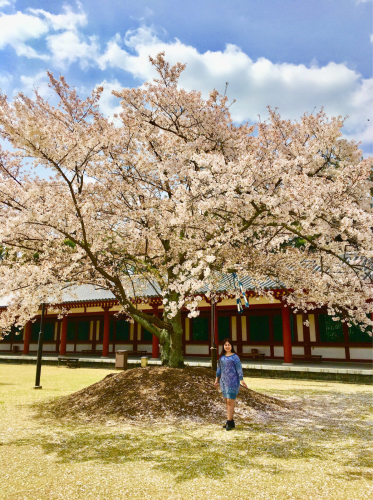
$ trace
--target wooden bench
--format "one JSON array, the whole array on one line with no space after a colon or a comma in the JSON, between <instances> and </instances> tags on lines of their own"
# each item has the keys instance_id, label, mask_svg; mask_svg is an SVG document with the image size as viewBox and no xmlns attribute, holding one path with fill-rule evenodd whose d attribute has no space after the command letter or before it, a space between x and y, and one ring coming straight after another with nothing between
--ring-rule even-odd
<instances>
[{"instance_id":1,"label":"wooden bench","mask_svg":"<svg viewBox=\"0 0 373 500\"><path fill-rule=\"evenodd\" d=\"M265 355L264 353L260 353L258 349L251 349L251 352L249 353L242 353L242 355L240 355L240 357L245 358L262 359L262 361L265 357Z\"/></svg>"},{"instance_id":2,"label":"wooden bench","mask_svg":"<svg viewBox=\"0 0 373 500\"><path fill-rule=\"evenodd\" d=\"M100 350L91 350L87 349L89 350L83 350L80 352L87 354L102 355L102 349Z\"/></svg>"},{"instance_id":3,"label":"wooden bench","mask_svg":"<svg viewBox=\"0 0 373 500\"><path fill-rule=\"evenodd\" d=\"M60 363L66 363L66 367L71 368L76 368L80 367L79 360L79 358L76 358L59 356L58 359L58 366L60 366Z\"/></svg>"},{"instance_id":4,"label":"wooden bench","mask_svg":"<svg viewBox=\"0 0 373 500\"><path fill-rule=\"evenodd\" d=\"M130 355L148 355L152 354L146 351L140 350L142 351L132 350L127 350L127 354Z\"/></svg>"},{"instance_id":5,"label":"wooden bench","mask_svg":"<svg viewBox=\"0 0 373 500\"><path fill-rule=\"evenodd\" d=\"M297 355L293 354L292 356L293 360L306 361L306 362L310 361L317 362L321 362L322 355Z\"/></svg>"}]
</instances>

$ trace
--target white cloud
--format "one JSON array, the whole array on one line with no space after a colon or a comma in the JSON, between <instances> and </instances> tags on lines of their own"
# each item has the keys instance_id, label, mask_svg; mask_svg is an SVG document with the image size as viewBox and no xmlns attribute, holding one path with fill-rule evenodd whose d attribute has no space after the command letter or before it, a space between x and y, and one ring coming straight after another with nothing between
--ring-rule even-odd
<instances>
[{"instance_id":1,"label":"white cloud","mask_svg":"<svg viewBox=\"0 0 373 500\"><path fill-rule=\"evenodd\" d=\"M97 61L102 70L108 66L121 68L144 81L153 78L155 73L147 58L161 51L165 51L167 60L173 64L180 62L187 62L187 69L182 75L180 83L186 90L199 89L206 98L210 90L217 88L221 93L225 87L225 82L229 82L228 95L230 100L236 99L237 103L231 107L232 116L235 121L240 122L247 120L256 121L258 116L267 117L267 106L278 107L282 116L294 119L298 118L305 112L311 112L324 107L328 115L350 116L345 129L346 134L359 140L372 141L372 123L373 95L372 91L373 79L363 80L359 74L345 65L331 62L321 67L314 63L309 66L303 64L275 63L264 57L254 61L238 47L228 43L224 51L210 51L200 53L193 47L177 40L167 43L160 40L151 28L143 27L135 31L128 31L124 40L124 48L118 35L109 42L105 52Z\"/></svg>"},{"instance_id":2,"label":"white cloud","mask_svg":"<svg viewBox=\"0 0 373 500\"><path fill-rule=\"evenodd\" d=\"M7 6L13 5L15 2L15 0L0 0L0 8Z\"/></svg>"},{"instance_id":3,"label":"white cloud","mask_svg":"<svg viewBox=\"0 0 373 500\"><path fill-rule=\"evenodd\" d=\"M112 118L114 114L119 114L122 110L120 102L116 97L112 95L111 91L120 89L122 87L118 81L119 80L114 80L110 82L104 81L96 86L103 86L105 91L101 94L100 105L100 110L104 115Z\"/></svg>"},{"instance_id":4,"label":"white cloud","mask_svg":"<svg viewBox=\"0 0 373 500\"><path fill-rule=\"evenodd\" d=\"M0 14L0 49L4 48L7 45L11 45L15 50L18 55L24 55L28 57L34 57L45 58L45 56L40 56L30 47L26 46L25 42L31 39L37 39L48 33L48 27L46 23L37 17L24 14L18 11L16 14L8 15Z\"/></svg>"},{"instance_id":5,"label":"white cloud","mask_svg":"<svg viewBox=\"0 0 373 500\"><path fill-rule=\"evenodd\" d=\"M371 34L370 37L370 42L373 43L373 34Z\"/></svg>"},{"instance_id":6,"label":"white cloud","mask_svg":"<svg viewBox=\"0 0 373 500\"><path fill-rule=\"evenodd\" d=\"M0 14L0 50L7 45L13 46L18 56L25 56L29 58L36 58L48 60L50 56L43 54L38 54L33 48L26 44L26 42L44 37L52 30L57 31L66 30L64 33L50 36L50 47L58 65L63 59L68 62L72 62L78 59L84 60L86 52L92 48L92 44L86 44L80 41L76 42L79 37L77 33L77 28L87 25L87 18L80 3L78 3L78 11L74 13L70 6L64 6L62 14L54 15L42 9L29 9L27 14L20 12L10 15ZM68 56L65 48L59 40L68 42L68 47L72 47L77 52ZM54 48L61 52L61 56L55 56ZM8 5L7 0L0 0L3 5Z\"/></svg>"},{"instance_id":7,"label":"white cloud","mask_svg":"<svg viewBox=\"0 0 373 500\"><path fill-rule=\"evenodd\" d=\"M64 30L75 31L78 26L84 27L87 23L87 17L83 10L80 2L78 2L78 12L74 12L69 5L64 5L63 8L64 13L62 14L54 15L42 9L27 9L32 13L38 16L43 16L52 29L57 30Z\"/></svg>"},{"instance_id":8,"label":"white cloud","mask_svg":"<svg viewBox=\"0 0 373 500\"><path fill-rule=\"evenodd\" d=\"M47 36L47 45L52 54L53 61L56 66L65 67L74 62L79 61L82 68L88 67L90 61L95 60L99 54L99 45L97 42L96 37L88 37L88 44L80 34L73 31L66 31L59 34Z\"/></svg>"},{"instance_id":9,"label":"white cloud","mask_svg":"<svg viewBox=\"0 0 373 500\"><path fill-rule=\"evenodd\" d=\"M13 79L13 77L10 73L6 72L4 72L0 74L0 89L1 89L5 92L6 92L10 85Z\"/></svg>"},{"instance_id":10,"label":"white cloud","mask_svg":"<svg viewBox=\"0 0 373 500\"><path fill-rule=\"evenodd\" d=\"M32 76L21 76L20 78L21 88L15 88L13 92L14 95L21 91L27 95L31 95L36 88L40 95L44 98L48 98L53 95L53 92L48 85L49 81L48 77L45 71L41 71Z\"/></svg>"}]
</instances>

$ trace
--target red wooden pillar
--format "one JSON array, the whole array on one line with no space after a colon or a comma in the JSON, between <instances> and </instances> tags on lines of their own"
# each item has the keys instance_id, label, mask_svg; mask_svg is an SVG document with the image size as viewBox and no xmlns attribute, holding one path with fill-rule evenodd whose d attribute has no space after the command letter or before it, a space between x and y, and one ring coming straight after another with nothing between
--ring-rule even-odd
<instances>
[{"instance_id":1,"label":"red wooden pillar","mask_svg":"<svg viewBox=\"0 0 373 500\"><path fill-rule=\"evenodd\" d=\"M66 355L67 334L67 316L63 316L62 321L61 333L60 346L60 355Z\"/></svg>"},{"instance_id":2,"label":"red wooden pillar","mask_svg":"<svg viewBox=\"0 0 373 500\"><path fill-rule=\"evenodd\" d=\"M290 308L285 306L284 302L282 305L282 323L283 335L284 357L284 364L292 364L292 351L291 336L290 313Z\"/></svg>"},{"instance_id":3,"label":"red wooden pillar","mask_svg":"<svg viewBox=\"0 0 373 500\"><path fill-rule=\"evenodd\" d=\"M109 309L105 307L104 318L104 322L103 343L103 348L102 357L108 357L109 353L109 349L110 331L110 318Z\"/></svg>"},{"instance_id":4,"label":"red wooden pillar","mask_svg":"<svg viewBox=\"0 0 373 500\"><path fill-rule=\"evenodd\" d=\"M32 325L31 321L28 321L25 326L24 342L23 349L23 353L24 355L28 355L29 353L29 348L31 337L31 333Z\"/></svg>"},{"instance_id":5,"label":"red wooden pillar","mask_svg":"<svg viewBox=\"0 0 373 500\"><path fill-rule=\"evenodd\" d=\"M152 337L152 358L159 358L159 339L154 334ZM159 317L159 313L157 312L154 313L154 314Z\"/></svg>"}]
</instances>

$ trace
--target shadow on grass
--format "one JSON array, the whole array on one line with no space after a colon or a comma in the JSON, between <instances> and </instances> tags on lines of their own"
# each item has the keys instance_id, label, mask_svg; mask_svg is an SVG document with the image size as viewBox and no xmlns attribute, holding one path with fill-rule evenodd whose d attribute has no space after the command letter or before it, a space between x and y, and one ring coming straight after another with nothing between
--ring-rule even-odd
<instances>
[{"instance_id":1,"label":"shadow on grass","mask_svg":"<svg viewBox=\"0 0 373 500\"><path fill-rule=\"evenodd\" d=\"M125 464L131 462L146 463L154 469L174 476L175 481L180 482L202 477L217 479L222 479L233 472L249 470L261 471L274 475L289 473L289 462L294 462L294 474L298 466L296 462L300 460L317 459L322 467L322 461L330 458L331 444L335 441L341 443L335 432L328 431L317 435L310 429L297 429L291 432L278 425L242 425L229 433L222 429L220 433L210 426L184 427L158 427L143 429L135 428L128 430L109 428L104 429L95 427L88 429L74 428L70 426L59 427L31 438L15 440L11 444L18 446L41 446L46 454L53 455L58 463L86 462L91 461L109 464ZM351 478L365 477L359 467L359 458L358 453L355 458L356 474L351 471ZM367 457L360 456L365 460L360 465L365 466Z\"/></svg>"},{"instance_id":2,"label":"shadow on grass","mask_svg":"<svg viewBox=\"0 0 373 500\"><path fill-rule=\"evenodd\" d=\"M328 406L317 408L317 412L312 412L299 416L289 414L286 419L275 418L262 423L258 422L238 425L234 431L228 432L214 425L188 424L140 427L135 425L101 426L92 423L88 424L65 422L43 416L42 409L44 404L37 403L31 406L37 411L35 417L42 424L36 435L8 443L18 446L41 447L45 453L54 457L57 463L92 462L109 464L146 463L153 469L172 475L177 482L200 478L224 479L228 474L251 470L276 475L287 473L293 469L295 474L300 461L317 460L320 467L326 466L331 460L346 468L343 476L351 480L372 478L368 468L373 458L368 446L371 439L371 432L368 419L369 408L365 400L359 400L361 405L353 406L358 401L351 399L346 407L337 408L342 395L328 392ZM355 411L354 415L347 413L352 407ZM357 415L365 418L357 420Z\"/></svg>"}]
</instances>

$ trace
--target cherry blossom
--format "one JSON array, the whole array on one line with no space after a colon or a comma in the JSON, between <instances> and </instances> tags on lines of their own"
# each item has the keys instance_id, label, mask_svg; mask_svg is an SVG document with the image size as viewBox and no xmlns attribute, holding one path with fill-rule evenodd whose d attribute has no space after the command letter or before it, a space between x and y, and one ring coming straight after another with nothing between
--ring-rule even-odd
<instances>
[{"instance_id":1,"label":"cherry blossom","mask_svg":"<svg viewBox=\"0 0 373 500\"><path fill-rule=\"evenodd\" d=\"M140 87L112 92L120 99L122 110L114 121L103 116L98 108L103 88L97 88L83 101L63 78L56 79L49 73L50 85L60 101L56 107L36 92L33 99L19 93L11 103L4 94L0 96L0 136L12 146L0 152L0 294L11 297L8 309L0 316L0 327L5 331L13 323L21 325L35 316L41 302L60 304L65 287L87 284L112 291L122 307L122 313L141 324L161 340L165 364L182 367L181 341L182 331L181 310L186 307L191 318L197 315L203 286L218 293L222 274L235 272L252 277L255 292L271 297L272 292L260 285L268 276L288 292L284 300L296 310L308 310L327 305L329 314L364 326L373 324L367 316L373 312L372 257L371 158L363 159L359 145L343 138L341 131L344 121L341 117L327 118L322 110L316 114L304 114L297 123L282 119L277 110L269 109L269 120L236 126L231 118L227 97L213 90L206 101L198 91L188 92L178 86L178 79L185 66L181 64L170 67L162 53L150 61L158 72L159 78ZM150 286L163 298L163 317L143 312L133 299ZM34 169L40 165L50 172L49 180L39 178Z\"/></svg>"}]
</instances>

